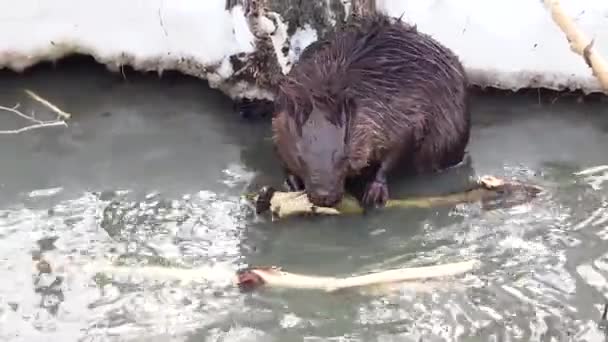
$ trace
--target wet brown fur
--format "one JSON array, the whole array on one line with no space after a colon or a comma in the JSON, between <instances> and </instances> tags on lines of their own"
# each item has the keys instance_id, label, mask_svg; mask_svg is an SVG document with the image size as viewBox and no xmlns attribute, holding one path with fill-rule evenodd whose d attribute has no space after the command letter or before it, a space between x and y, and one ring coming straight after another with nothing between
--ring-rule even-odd
<instances>
[{"instance_id":1,"label":"wet brown fur","mask_svg":"<svg viewBox=\"0 0 608 342\"><path fill-rule=\"evenodd\" d=\"M280 83L276 96L273 120L274 143L278 154L288 173L298 176L307 184L306 177L324 178L322 172L312 175L303 173L303 163L313 164L319 161L313 156L301 156L296 146L306 136L306 144L339 144L327 137L328 128L323 134L304 134L303 130L318 127L333 127L336 134L345 138L346 163L335 162L332 169L326 171L339 183L368 173L372 178L384 162L387 173L395 170L399 163L400 170L418 173L435 172L463 161L470 134L470 119L468 105L466 76L458 57L431 37L399 20L377 14L354 19L343 29L308 47L298 62ZM388 158L397 159L393 162L387 162ZM333 191L344 185L337 185ZM329 152L333 146L327 146Z\"/></svg>"}]
</instances>

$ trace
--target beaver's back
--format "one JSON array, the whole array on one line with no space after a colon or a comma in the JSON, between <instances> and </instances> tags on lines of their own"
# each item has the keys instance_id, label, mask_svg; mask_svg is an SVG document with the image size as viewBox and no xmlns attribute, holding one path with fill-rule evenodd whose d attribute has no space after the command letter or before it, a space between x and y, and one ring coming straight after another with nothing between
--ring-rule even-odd
<instances>
[{"instance_id":1,"label":"beaver's back","mask_svg":"<svg viewBox=\"0 0 608 342\"><path fill-rule=\"evenodd\" d=\"M282 92L278 94L279 104L284 96L296 101L308 98L327 107L335 106L334 114L339 113L334 100L346 96L353 99L357 109L350 133L351 163L356 171L371 162L384 160L386 153L405 140L413 150L403 150L413 152L417 171L435 170L457 163L462 159L469 137L470 122L466 94L467 81L463 68L456 55L429 36L402 22L380 15L375 15L356 19L344 29L309 47L289 74ZM295 91L289 91L290 83Z\"/></svg>"}]
</instances>

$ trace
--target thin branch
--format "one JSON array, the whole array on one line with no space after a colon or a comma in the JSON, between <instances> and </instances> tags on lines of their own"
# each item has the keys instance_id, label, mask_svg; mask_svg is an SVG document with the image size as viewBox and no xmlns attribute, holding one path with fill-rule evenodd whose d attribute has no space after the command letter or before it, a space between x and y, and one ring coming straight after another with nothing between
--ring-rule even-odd
<instances>
[{"instance_id":1,"label":"thin branch","mask_svg":"<svg viewBox=\"0 0 608 342\"><path fill-rule=\"evenodd\" d=\"M24 127L19 129L11 130L0 130L0 135L13 134L17 134L35 129L49 127L62 126L66 126L67 128L67 124L63 121L55 121L51 122L45 122Z\"/></svg>"},{"instance_id":2,"label":"thin branch","mask_svg":"<svg viewBox=\"0 0 608 342\"><path fill-rule=\"evenodd\" d=\"M13 107L0 106L0 111L12 113L34 124L17 129L11 130L0 130L0 135L17 134L36 129L45 127L66 126L67 128L67 123L62 120L44 121L36 119L32 116L29 116L18 110L19 104L18 104Z\"/></svg>"},{"instance_id":3,"label":"thin branch","mask_svg":"<svg viewBox=\"0 0 608 342\"><path fill-rule=\"evenodd\" d=\"M19 103L14 106L15 107L10 107L0 106L0 110L1 110L13 113L27 120L32 121L39 123L43 123L42 122L32 117L28 116L16 109L19 108L20 104Z\"/></svg>"},{"instance_id":4,"label":"thin branch","mask_svg":"<svg viewBox=\"0 0 608 342\"><path fill-rule=\"evenodd\" d=\"M46 106L55 112L60 116L65 119L70 119L72 115L68 113L58 108L58 107L51 103L47 100L41 97L32 91L27 89L23 90L31 97L35 100Z\"/></svg>"}]
</instances>

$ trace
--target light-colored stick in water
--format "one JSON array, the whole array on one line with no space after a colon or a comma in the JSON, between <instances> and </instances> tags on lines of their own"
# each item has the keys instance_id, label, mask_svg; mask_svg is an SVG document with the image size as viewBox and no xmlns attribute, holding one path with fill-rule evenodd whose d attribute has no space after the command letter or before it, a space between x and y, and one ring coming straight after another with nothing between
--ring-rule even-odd
<instances>
[{"instance_id":1,"label":"light-colored stick in water","mask_svg":"<svg viewBox=\"0 0 608 342\"><path fill-rule=\"evenodd\" d=\"M452 277L472 271L481 265L480 261L474 259L466 261L429 266L406 268L401 268L348 277L335 277L311 275L286 272L277 267L255 267L236 272L228 265L219 265L187 269L171 267L153 266L117 266L107 262L96 262L87 264L80 268L81 271L91 274L99 273L113 276L142 277L150 280L163 281L171 280L178 281L183 285L193 283L210 282L216 285L235 285L248 290L260 287L283 289L316 290L331 292L347 289L367 290L385 292L401 288L407 288L417 291L424 291L448 283L440 280L430 281L432 279Z\"/></svg>"},{"instance_id":2,"label":"light-colored stick in water","mask_svg":"<svg viewBox=\"0 0 608 342\"><path fill-rule=\"evenodd\" d=\"M0 130L0 135L17 134L40 128L52 127L57 126L67 126L67 124L62 120L44 121L37 119L18 110L19 104L18 104L13 107L0 106L0 111L3 111L14 114L32 123L32 124L18 129L8 130Z\"/></svg>"},{"instance_id":3,"label":"light-colored stick in water","mask_svg":"<svg viewBox=\"0 0 608 342\"><path fill-rule=\"evenodd\" d=\"M319 290L327 292L333 292L346 289L366 287L390 286L395 284L433 278L450 277L469 272L482 264L476 259L467 261L430 266L396 269L376 272L368 274L343 278L309 275L286 272L277 267L254 268L241 272L238 276L236 281L240 286L251 288L262 286L274 288L285 288L315 290Z\"/></svg>"},{"instance_id":4,"label":"light-colored stick in water","mask_svg":"<svg viewBox=\"0 0 608 342\"><path fill-rule=\"evenodd\" d=\"M32 91L28 89L24 89L25 93L32 98L52 110L56 113L62 118L67 120L71 118L71 114L64 111L53 104L47 100L38 95Z\"/></svg>"},{"instance_id":5,"label":"light-colored stick in water","mask_svg":"<svg viewBox=\"0 0 608 342\"><path fill-rule=\"evenodd\" d=\"M113 265L112 263L103 261L88 263L82 267L82 271L90 274L99 273L113 276L132 277L140 277L148 280L157 281L176 281L184 285L195 283L202 283L206 282L231 284L235 270L228 265L220 264L209 266L201 266L193 268L186 268L162 266L151 265L133 266L125 266Z\"/></svg>"},{"instance_id":6,"label":"light-colored stick in water","mask_svg":"<svg viewBox=\"0 0 608 342\"><path fill-rule=\"evenodd\" d=\"M596 166L590 167L574 173L574 175L580 176L583 175L588 175L604 171L608 171L608 165L600 165Z\"/></svg>"}]
</instances>

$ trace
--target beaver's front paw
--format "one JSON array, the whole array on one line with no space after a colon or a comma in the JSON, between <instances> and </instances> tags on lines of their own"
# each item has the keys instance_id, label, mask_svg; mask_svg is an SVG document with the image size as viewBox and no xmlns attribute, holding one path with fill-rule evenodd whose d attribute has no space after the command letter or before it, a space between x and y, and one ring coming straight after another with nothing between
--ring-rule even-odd
<instances>
[{"instance_id":1,"label":"beaver's front paw","mask_svg":"<svg viewBox=\"0 0 608 342\"><path fill-rule=\"evenodd\" d=\"M386 181L382 180L375 180L369 184L364 195L363 200L363 204L367 207L383 207L389 199L389 194L388 187Z\"/></svg>"}]
</instances>

